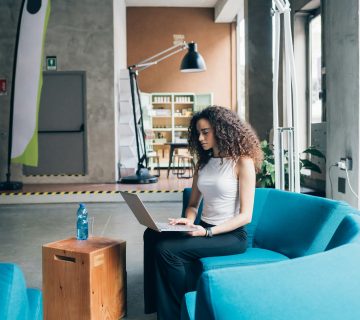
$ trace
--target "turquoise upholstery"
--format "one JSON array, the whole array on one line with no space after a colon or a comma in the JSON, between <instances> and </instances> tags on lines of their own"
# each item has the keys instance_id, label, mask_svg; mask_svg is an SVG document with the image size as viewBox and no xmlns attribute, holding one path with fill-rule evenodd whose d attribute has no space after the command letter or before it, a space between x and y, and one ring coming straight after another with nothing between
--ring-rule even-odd
<instances>
[{"instance_id":1,"label":"turquoise upholstery","mask_svg":"<svg viewBox=\"0 0 360 320\"><path fill-rule=\"evenodd\" d=\"M195 311L196 295L196 291L195 291L185 294L183 303L181 305L181 320L188 320L195 319Z\"/></svg>"},{"instance_id":2,"label":"turquoise upholstery","mask_svg":"<svg viewBox=\"0 0 360 320\"><path fill-rule=\"evenodd\" d=\"M355 211L348 205L341 202L313 196L290 192L271 189L268 193L266 201L262 207L261 214L255 230L254 237L253 246L275 251L291 258L300 257L306 255L324 251L329 243L332 236L345 216L349 213ZM260 195L260 189L256 196Z\"/></svg>"},{"instance_id":3,"label":"turquoise upholstery","mask_svg":"<svg viewBox=\"0 0 360 320\"><path fill-rule=\"evenodd\" d=\"M256 189L252 223L247 227L249 246L245 253L237 255L201 258L202 274L218 269L225 269L224 273L229 272L230 279L233 271L237 268L242 270L250 266L270 264L279 265L287 261L297 263L299 257L310 256L350 243L359 244L360 240L360 216L357 210L342 202L318 197L272 189ZM194 319L190 314L195 314L195 310L191 310L191 306L195 307L193 296L184 300L185 305L182 309L184 319ZM220 296L228 296L227 292L218 291ZM238 289L243 287L242 282L240 286L235 280ZM198 300L196 300L196 310L198 306Z\"/></svg>"},{"instance_id":4,"label":"turquoise upholstery","mask_svg":"<svg viewBox=\"0 0 360 320\"><path fill-rule=\"evenodd\" d=\"M192 292L185 295L182 307L182 319L190 319L253 320L257 319L266 320L307 320L311 319L322 320L347 320L360 319L360 274L358 270L360 263L360 244L349 244L328 251L308 256L275 263L223 269L216 269L204 272L199 281L196 294ZM196 309L187 311L187 305L193 308L196 302Z\"/></svg>"},{"instance_id":5,"label":"turquoise upholstery","mask_svg":"<svg viewBox=\"0 0 360 320\"><path fill-rule=\"evenodd\" d=\"M249 257L252 262L248 262L248 254L235 255L229 258L229 266L234 266L238 260L238 265L261 263L284 260L320 252L340 244L348 243L347 237L355 237L350 234L353 229L347 227L354 220L349 218L343 220L347 215L352 214L358 215L357 210L342 202L313 196L266 188L257 188L255 194L255 198L252 222L246 228L248 235L248 248L260 248L265 250L251 250ZM224 257L202 258L203 270L213 269L218 265L224 266ZM192 189L188 187L184 190L183 205L183 214ZM277 259L269 259L269 251L276 253ZM354 227L355 236L358 230L355 222ZM196 219L200 220L201 209Z\"/></svg>"},{"instance_id":6,"label":"turquoise upholstery","mask_svg":"<svg viewBox=\"0 0 360 320\"><path fill-rule=\"evenodd\" d=\"M356 214L348 214L343 220L337 229L332 238L326 249L327 250L343 245L349 243L360 243L360 239L359 235L360 233L360 229L359 216Z\"/></svg>"},{"instance_id":7,"label":"turquoise upholstery","mask_svg":"<svg viewBox=\"0 0 360 320\"><path fill-rule=\"evenodd\" d=\"M26 288L25 280L22 272L16 264L8 263L0 263L0 320L39 320L43 319L43 311L42 294L39 289Z\"/></svg>"}]
</instances>

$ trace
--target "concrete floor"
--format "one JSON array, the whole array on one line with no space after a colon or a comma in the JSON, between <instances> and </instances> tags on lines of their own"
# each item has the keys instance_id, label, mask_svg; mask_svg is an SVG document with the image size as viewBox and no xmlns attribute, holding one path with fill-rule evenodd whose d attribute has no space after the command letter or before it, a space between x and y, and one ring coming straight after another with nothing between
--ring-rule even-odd
<instances>
[{"instance_id":1,"label":"concrete floor","mask_svg":"<svg viewBox=\"0 0 360 320\"><path fill-rule=\"evenodd\" d=\"M47 243L75 236L76 213L78 204L50 204L0 205L0 261L10 261L19 264L24 272L28 287L42 287L42 266L41 245ZM139 224L125 203L91 203L87 205L90 218L94 216L94 224L93 235L125 240L127 244L127 263L128 313L126 319L147 319L145 320L156 319L156 314L148 315L143 315L143 254L142 235L145 228ZM160 202L155 203L147 202L145 205L158 221L166 221L168 217L181 215L181 202Z\"/></svg>"}]
</instances>

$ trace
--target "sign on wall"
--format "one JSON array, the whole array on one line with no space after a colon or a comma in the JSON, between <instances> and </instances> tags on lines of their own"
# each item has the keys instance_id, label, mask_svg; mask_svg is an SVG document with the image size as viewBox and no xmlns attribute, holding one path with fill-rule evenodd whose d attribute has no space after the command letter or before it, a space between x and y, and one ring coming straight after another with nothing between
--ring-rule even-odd
<instances>
[{"instance_id":1,"label":"sign on wall","mask_svg":"<svg viewBox=\"0 0 360 320\"><path fill-rule=\"evenodd\" d=\"M52 71L56 71L57 69L57 57L55 56L47 56L46 59L46 70Z\"/></svg>"},{"instance_id":2,"label":"sign on wall","mask_svg":"<svg viewBox=\"0 0 360 320\"><path fill-rule=\"evenodd\" d=\"M7 93L7 83L6 79L2 78L0 80L0 95L6 95Z\"/></svg>"}]
</instances>

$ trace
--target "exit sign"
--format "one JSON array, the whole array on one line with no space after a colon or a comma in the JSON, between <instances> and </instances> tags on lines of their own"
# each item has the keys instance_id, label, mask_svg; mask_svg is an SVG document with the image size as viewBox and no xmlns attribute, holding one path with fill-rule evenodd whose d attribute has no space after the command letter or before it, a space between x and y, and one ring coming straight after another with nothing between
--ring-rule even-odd
<instances>
[{"instance_id":1,"label":"exit sign","mask_svg":"<svg viewBox=\"0 0 360 320\"><path fill-rule=\"evenodd\" d=\"M0 95L6 95L7 93L7 83L6 79L2 78L1 80L0 78Z\"/></svg>"},{"instance_id":2,"label":"exit sign","mask_svg":"<svg viewBox=\"0 0 360 320\"><path fill-rule=\"evenodd\" d=\"M57 70L57 57L55 56L47 56L46 59L46 69L49 70Z\"/></svg>"}]
</instances>

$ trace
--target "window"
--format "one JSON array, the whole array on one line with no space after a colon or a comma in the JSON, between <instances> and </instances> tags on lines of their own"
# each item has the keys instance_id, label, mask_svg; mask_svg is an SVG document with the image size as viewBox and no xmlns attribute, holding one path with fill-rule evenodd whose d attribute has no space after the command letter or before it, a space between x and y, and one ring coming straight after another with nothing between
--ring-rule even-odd
<instances>
[{"instance_id":1,"label":"window","mask_svg":"<svg viewBox=\"0 0 360 320\"><path fill-rule=\"evenodd\" d=\"M324 121L323 107L322 102L322 53L321 46L322 48L321 29L321 16L320 14L310 17L309 22L309 92L309 96L310 118L311 123L320 123Z\"/></svg>"},{"instance_id":2,"label":"window","mask_svg":"<svg viewBox=\"0 0 360 320\"><path fill-rule=\"evenodd\" d=\"M237 102L238 114L242 119L246 119L246 103L245 98L246 100L245 89L245 20L243 16L238 14L237 19L237 32L236 30L237 38L237 59L236 57L237 65Z\"/></svg>"}]
</instances>

